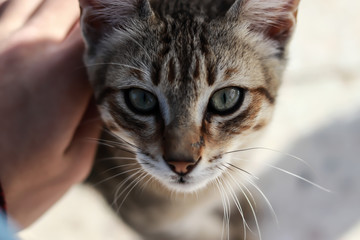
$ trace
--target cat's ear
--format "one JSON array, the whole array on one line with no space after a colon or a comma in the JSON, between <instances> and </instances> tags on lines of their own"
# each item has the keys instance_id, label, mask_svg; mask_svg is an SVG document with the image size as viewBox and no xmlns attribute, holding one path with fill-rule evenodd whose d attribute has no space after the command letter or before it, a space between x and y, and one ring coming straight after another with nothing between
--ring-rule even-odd
<instances>
[{"instance_id":1,"label":"cat's ear","mask_svg":"<svg viewBox=\"0 0 360 240\"><path fill-rule=\"evenodd\" d=\"M247 26L252 31L257 31L265 34L269 38L278 41L281 45L285 45L291 35L296 24L297 11L300 0L270 0L266 1L260 0L236 0L232 7L228 11L226 16L229 20L238 21Z\"/></svg>"},{"instance_id":2,"label":"cat's ear","mask_svg":"<svg viewBox=\"0 0 360 240\"><path fill-rule=\"evenodd\" d=\"M126 24L134 20L146 20L152 16L153 14L150 4L147 0L80 0L81 18L81 24L83 35L88 45L95 45L105 36L109 34L117 28L125 28Z\"/></svg>"}]
</instances>

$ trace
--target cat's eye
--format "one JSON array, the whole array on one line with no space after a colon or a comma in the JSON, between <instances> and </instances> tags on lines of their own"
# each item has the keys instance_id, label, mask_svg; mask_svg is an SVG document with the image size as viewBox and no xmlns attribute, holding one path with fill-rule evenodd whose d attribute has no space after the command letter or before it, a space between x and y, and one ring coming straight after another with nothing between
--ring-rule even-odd
<instances>
[{"instance_id":1,"label":"cat's eye","mask_svg":"<svg viewBox=\"0 0 360 240\"><path fill-rule=\"evenodd\" d=\"M130 108L134 111L140 114L149 114L153 112L157 107L158 104L157 99L153 94L145 90L137 88L133 88L126 91L126 101Z\"/></svg>"},{"instance_id":2,"label":"cat's eye","mask_svg":"<svg viewBox=\"0 0 360 240\"><path fill-rule=\"evenodd\" d=\"M214 112L214 113L222 115L229 114L237 110L241 105L244 98L244 90L240 88L236 87L228 87L220 90L219 90L213 94L210 100L210 104L209 105L210 111Z\"/></svg>"}]
</instances>

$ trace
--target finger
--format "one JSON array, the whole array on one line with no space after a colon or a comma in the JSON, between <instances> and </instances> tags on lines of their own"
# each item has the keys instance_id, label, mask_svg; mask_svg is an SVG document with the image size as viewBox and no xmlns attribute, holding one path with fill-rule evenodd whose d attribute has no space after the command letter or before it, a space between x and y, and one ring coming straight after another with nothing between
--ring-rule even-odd
<instances>
[{"instance_id":1,"label":"finger","mask_svg":"<svg viewBox=\"0 0 360 240\"><path fill-rule=\"evenodd\" d=\"M75 22L79 19L80 12L77 0L46 0L37 10L31 17L27 23L27 27L35 29L39 34L39 36L43 38L47 38L55 40L63 40L67 35L69 31L73 26Z\"/></svg>"},{"instance_id":2,"label":"finger","mask_svg":"<svg viewBox=\"0 0 360 240\"><path fill-rule=\"evenodd\" d=\"M87 78L86 69L84 66L82 59L84 48L84 44L81 38L79 27L76 27L64 42L60 43L47 59L39 64L46 65L40 77L43 79L36 84L36 89L35 93L44 93L39 96L42 108L47 111L47 116L52 116L52 121L54 126L51 134L59 145L59 150L63 151L70 142L77 127L82 118L92 94L92 90L89 82Z\"/></svg>"},{"instance_id":3,"label":"finger","mask_svg":"<svg viewBox=\"0 0 360 240\"><path fill-rule=\"evenodd\" d=\"M78 182L84 180L90 172L94 157L95 157L97 146L97 141L94 140L99 138L102 127L100 118L98 112L96 108L95 101L92 99L85 113L74 134L71 142L65 152L65 159L69 160L69 162L65 162L74 173L73 177L74 177L73 181Z\"/></svg>"},{"instance_id":4,"label":"finger","mask_svg":"<svg viewBox=\"0 0 360 240\"><path fill-rule=\"evenodd\" d=\"M2 14L0 16L0 40L5 38L15 31L22 27L27 20L44 0L25 0L27 1L21 0L11 0L1 4L1 10Z\"/></svg>"},{"instance_id":5,"label":"finger","mask_svg":"<svg viewBox=\"0 0 360 240\"><path fill-rule=\"evenodd\" d=\"M83 63L84 44L80 34L80 29L78 25L70 34L68 38L63 42L62 47L58 50L67 56L63 61L63 62L67 63L64 71L65 73L63 77L65 79L59 79L60 83L65 85L63 91L62 96L64 96L64 99L62 99L62 103L68 106L67 112L74 113L69 120L74 132L74 130L81 119L86 108L88 104L88 101L92 94L92 90L86 73L86 69Z\"/></svg>"}]
</instances>

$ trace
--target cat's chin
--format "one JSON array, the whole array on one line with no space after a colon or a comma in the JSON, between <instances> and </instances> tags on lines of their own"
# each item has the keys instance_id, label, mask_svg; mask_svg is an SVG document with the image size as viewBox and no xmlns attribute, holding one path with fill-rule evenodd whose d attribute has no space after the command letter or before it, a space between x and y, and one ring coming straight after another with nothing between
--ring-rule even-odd
<instances>
[{"instance_id":1,"label":"cat's chin","mask_svg":"<svg viewBox=\"0 0 360 240\"><path fill-rule=\"evenodd\" d=\"M215 172L217 173L212 174L212 176L183 176L185 177L177 176L172 176L169 178L164 178L156 176L155 177L160 183L162 185L168 190L171 192L182 193L187 193L191 194L206 189L213 181L215 179L222 173L218 172Z\"/></svg>"}]
</instances>

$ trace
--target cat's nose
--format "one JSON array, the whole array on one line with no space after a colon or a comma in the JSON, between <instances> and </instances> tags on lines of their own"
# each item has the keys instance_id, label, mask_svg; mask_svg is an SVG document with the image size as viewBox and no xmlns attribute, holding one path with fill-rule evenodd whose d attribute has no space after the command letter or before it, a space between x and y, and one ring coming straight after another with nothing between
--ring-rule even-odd
<instances>
[{"instance_id":1,"label":"cat's nose","mask_svg":"<svg viewBox=\"0 0 360 240\"><path fill-rule=\"evenodd\" d=\"M179 175L183 176L191 172L195 167L199 161L199 160L197 161L166 161L166 162L169 166L172 171Z\"/></svg>"}]
</instances>

